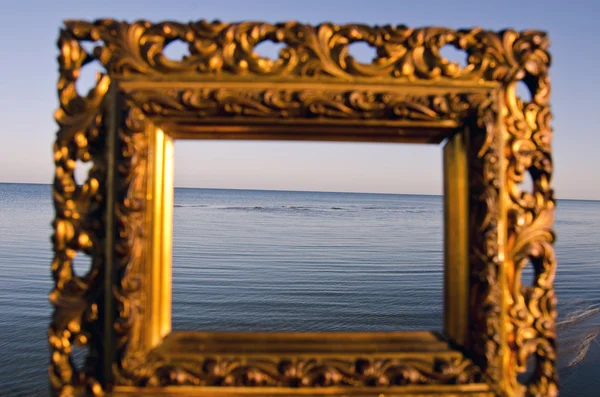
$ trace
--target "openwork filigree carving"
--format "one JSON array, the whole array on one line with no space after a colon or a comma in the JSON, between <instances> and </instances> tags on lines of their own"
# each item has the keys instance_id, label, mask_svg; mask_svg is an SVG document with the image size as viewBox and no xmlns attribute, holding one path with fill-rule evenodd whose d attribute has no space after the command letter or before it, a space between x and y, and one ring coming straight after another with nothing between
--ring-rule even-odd
<instances>
[{"instance_id":1,"label":"openwork filigree carving","mask_svg":"<svg viewBox=\"0 0 600 397\"><path fill-rule=\"evenodd\" d=\"M109 86L109 77L103 76L84 98L77 93L75 85L80 68L89 60L75 38L62 34L58 43L61 52L59 57L60 71L58 90L61 107L56 111L55 118L60 127L54 146L54 159L56 167L53 189L53 198L56 215L53 223L54 231L52 239L54 250L52 269L54 285L49 298L55 309L48 332L51 353L50 382L53 389L69 396L76 387L86 384L92 389L99 390L97 379L98 365L97 357L102 329L98 321L98 313L102 305L104 252L103 241L106 227L104 223L107 163L105 146L104 123L101 113L101 104ZM83 368L77 368L72 357L74 347L88 348L89 353ZM75 274L73 263L77 256L90 257L91 267L83 274ZM91 163L87 178L82 185L75 180L75 170L79 163Z\"/></svg>"},{"instance_id":2,"label":"openwork filigree carving","mask_svg":"<svg viewBox=\"0 0 600 397\"><path fill-rule=\"evenodd\" d=\"M526 371L527 357L534 354L535 360L534 374L527 384L528 392L533 395L557 395L556 352L556 299L553 288L556 263L553 246L554 236L552 229L555 204L554 193L550 184L552 173L551 139L550 84L548 75L549 55L543 52L530 55L524 42L519 47L527 54L525 66L519 77L531 94L531 102L525 102L515 94L516 81L509 83L504 91L504 100L507 105L507 111L503 120L509 137L505 144L509 152L506 179L508 194L510 198L508 205L508 235L506 251L506 272L509 287L508 310L509 347L511 352L510 368L516 372ZM522 285L521 272L531 262L535 275L532 284ZM528 172L533 185L524 189L520 186ZM549 42L543 41L543 48L547 48Z\"/></svg>"},{"instance_id":3,"label":"openwork filigree carving","mask_svg":"<svg viewBox=\"0 0 600 397\"><path fill-rule=\"evenodd\" d=\"M68 21L59 36L59 108L55 115L59 128L54 149L56 169L53 193L55 207L52 305L54 312L49 330L51 387L56 395L68 396L81 387L98 396L115 385L283 385L296 387L443 384L479 382L479 369L499 394L557 395L554 276L556 268L552 230L554 199L550 181L552 175L548 38L543 33L432 28L412 29L404 26L326 25L311 26L294 22L275 24L248 22L234 24L201 21L187 24L101 21ZM323 359L279 359L245 367L235 360L206 360L191 367L179 362L147 360L149 352L142 335L147 308L148 198L153 150L150 124L174 126L184 118L187 124L265 122L310 125L366 125L390 128L427 125L449 130L465 129L468 133L470 273L468 336L464 348L470 358L423 367L422 363L366 358L324 363ZM106 69L86 96L80 95L75 88L81 69L96 60ZM349 53L350 44L363 41L376 49L376 58L369 64L357 62ZM253 49L264 40L286 44L275 61L258 56ZM176 39L188 44L189 54L178 61L165 57L164 48ZM463 67L444 58L439 50L448 45L464 51L467 64ZM533 377L524 386L516 380L531 355L537 359ZM89 257L92 263L87 274L75 274L72 263L77 255ZM77 184L74 172L78 161L92 163L86 182ZM84 368L77 368L71 356L74 345L88 350ZM522 285L520 273L529 264L536 270L532 285ZM529 89L532 98L527 102L516 95L516 85L521 82ZM107 258L106 246L109 230L114 234L114 257ZM115 130L115 153L108 151L109 130ZM521 185L527 173L534 185L527 191ZM109 118L106 101L118 110ZM93 51L86 51L83 42L95 43ZM112 186L107 182L112 171L116 177ZM106 221L112 210L114 225ZM114 154L115 169L108 165ZM108 276L112 289L105 288Z\"/></svg>"},{"instance_id":4,"label":"openwork filigree carving","mask_svg":"<svg viewBox=\"0 0 600 397\"><path fill-rule=\"evenodd\" d=\"M104 64L110 74L126 76L139 75L156 76L174 74L184 76L232 74L238 76L252 75L286 77L329 78L344 80L352 80L358 77L389 79L432 79L447 78L465 80L483 79L510 83L524 78L524 74L537 75L537 68L548 63L547 40L544 34L536 31L517 32L509 30L498 33L480 29L456 30L435 27L414 29L403 26L386 26L376 27L354 24L341 26L329 23L313 26L292 22L276 24L249 22L235 24L203 21L185 24L172 22L153 24L144 20L130 24L113 20L101 20L94 22L66 21L67 30L77 39L100 43L94 50L94 57ZM377 49L377 57L369 64L360 63L349 54L348 46L356 42L364 42ZM276 60L261 58L252 49L264 41L287 44ZM176 39L188 45L190 54L179 61L171 60L164 55L164 48ZM465 51L468 65L462 68L456 63L449 61L440 55L440 48L449 45ZM546 83L540 90L548 89Z\"/></svg>"}]
</instances>

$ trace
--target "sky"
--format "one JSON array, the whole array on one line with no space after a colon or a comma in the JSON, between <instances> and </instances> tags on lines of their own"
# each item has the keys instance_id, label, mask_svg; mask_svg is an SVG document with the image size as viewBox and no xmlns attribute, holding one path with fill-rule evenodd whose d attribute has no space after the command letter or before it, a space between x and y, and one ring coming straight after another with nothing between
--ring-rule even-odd
<instances>
[{"instance_id":1,"label":"sky","mask_svg":"<svg viewBox=\"0 0 600 397\"><path fill-rule=\"evenodd\" d=\"M125 20L147 19L154 22L172 20L184 22L201 19L229 21L254 20L272 22L291 20L315 24L320 22L382 24L404 24L415 27L436 25L457 28L481 27L494 30L506 28L545 30L550 34L553 63L551 68L553 125L554 130L553 149L555 171L553 184L558 198L585 199L600 199L600 140L598 100L600 89L598 22L600 2L592 0L551 1L515 0L492 1L376 0L367 1L337 0L287 0L155 1L112 1L14 0L3 3L0 18L0 90L0 115L4 126L0 130L0 182L51 183L53 176L52 144L57 128L52 116L58 104L56 90L58 50L55 45L62 19L94 19L108 17ZM338 191L420 194L442 194L442 177L441 146L388 144L208 141L184 141L176 143L175 185L190 187Z\"/></svg>"}]
</instances>

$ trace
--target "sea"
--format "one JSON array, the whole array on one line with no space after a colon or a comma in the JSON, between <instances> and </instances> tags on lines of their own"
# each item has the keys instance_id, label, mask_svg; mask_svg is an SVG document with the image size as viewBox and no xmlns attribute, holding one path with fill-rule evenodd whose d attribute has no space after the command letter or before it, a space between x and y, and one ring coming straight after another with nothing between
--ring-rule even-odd
<instances>
[{"instance_id":1,"label":"sea","mask_svg":"<svg viewBox=\"0 0 600 397\"><path fill-rule=\"evenodd\" d=\"M279 191L175 188L174 206L173 259L173 329L179 330L282 331L350 331L441 330L443 314L443 200L441 196ZM52 252L50 240L53 211L50 185L0 183L0 396L49 396L47 373L49 358L46 333L51 311L47 296L51 289L50 267ZM562 396L600 396L600 228L600 201L558 200L555 227L557 234L556 250L558 269L555 282L559 309L559 371ZM89 265L83 258L75 261L75 271L82 275Z\"/></svg>"}]
</instances>

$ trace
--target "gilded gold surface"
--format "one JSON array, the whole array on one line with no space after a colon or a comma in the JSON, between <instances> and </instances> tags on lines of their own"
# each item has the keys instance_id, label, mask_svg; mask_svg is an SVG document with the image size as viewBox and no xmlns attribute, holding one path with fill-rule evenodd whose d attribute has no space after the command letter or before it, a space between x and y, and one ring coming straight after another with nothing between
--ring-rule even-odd
<instances>
[{"instance_id":1,"label":"gilded gold surface","mask_svg":"<svg viewBox=\"0 0 600 397\"><path fill-rule=\"evenodd\" d=\"M433 385L481 383L479 370L458 351L452 351L446 342L430 333L366 333L358 337L345 333L309 333L299 334L269 333L265 334L177 332L170 335L150 356L157 361L156 369L147 383L152 386L177 384L207 386L318 387L341 386L365 387L372 386ZM485 384L480 384L480 389L485 390Z\"/></svg>"},{"instance_id":2,"label":"gilded gold surface","mask_svg":"<svg viewBox=\"0 0 600 397\"><path fill-rule=\"evenodd\" d=\"M537 31L452 30L443 28L412 29L402 26L331 25L199 22L186 24L104 21L67 21L59 37L59 108L55 115L59 128L55 144L53 289L49 297L55 309L48 332L51 355L49 374L53 394L67 397L79 391L94 395L139 393L143 390L153 394L356 395L400 394L557 395L554 276L552 171L548 37ZM404 142L454 142L446 150L446 193L446 207L462 213L463 232L447 224L446 247L458 247L446 255L446 268L459 271L446 279L446 336L453 342L438 351L427 351L428 333L420 333L411 345L398 340L382 344L377 354L367 347L378 339L372 334L341 334L339 348L326 352L315 348L328 335L314 334L300 344L291 334L274 351L247 353L239 342L243 336L232 337L228 346L239 350L178 356L167 345L193 351L199 340L187 340L170 333L170 245L172 198L173 139L275 139ZM106 69L86 96L74 89L82 67L96 60ZM347 52L353 42L365 42L377 50L377 57L370 64L359 63ZM252 49L264 40L286 44L276 60L261 58ZM187 43L190 54L180 60L170 60L163 53L165 46L176 39ZM439 50L447 44L465 52L467 63L464 67L443 58ZM78 161L93 163L86 181L79 185L73 176ZM87 274L74 274L72 263L77 254L92 259ZM531 355L537 363L532 376L524 385L516 380ZM78 369L71 358L74 345L88 349L85 365ZM522 268L532 265L536 275L531 285L521 285ZM527 102L516 95L516 83L524 82L532 97ZM520 186L527 172L534 182L529 192ZM83 42L94 42L94 51L86 52Z\"/></svg>"}]
</instances>

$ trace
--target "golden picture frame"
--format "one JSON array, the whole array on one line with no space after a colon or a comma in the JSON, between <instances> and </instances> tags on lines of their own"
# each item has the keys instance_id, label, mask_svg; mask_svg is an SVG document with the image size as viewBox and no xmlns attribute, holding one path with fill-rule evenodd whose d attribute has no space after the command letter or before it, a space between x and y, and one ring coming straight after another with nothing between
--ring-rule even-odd
<instances>
[{"instance_id":1,"label":"golden picture frame","mask_svg":"<svg viewBox=\"0 0 600 397\"><path fill-rule=\"evenodd\" d=\"M552 172L548 38L544 32L530 31L430 28L321 24L199 21L190 23L100 20L66 21L59 34L58 130L54 148L55 173L53 196L55 210L52 273L54 284L49 297L54 309L48 333L50 350L49 381L53 395L270 396L524 395L558 395L556 363L556 301L553 284L556 267L552 227L555 202L550 182ZM423 143L443 144L445 228L444 332L253 333L171 332L171 249L173 190L173 141L177 139L281 140ZM105 69L89 93L79 94L75 88L82 68L94 61ZM378 54L371 63L360 63L349 54L349 46L359 41L370 45ZM263 58L252 50L263 40L285 44L277 59ZM187 44L190 54L177 61L165 57L164 48L174 40ZM451 62L440 54L447 45L465 53L466 65ZM86 274L75 274L73 263L78 254L91 260ZM78 184L74 173L80 162L92 164L85 182ZM534 270L533 282L521 283L521 273L529 265ZM531 98L519 98L516 87L523 82ZM76 348L86 353L83 365L73 359ZM533 186L521 186L528 173Z\"/></svg>"}]
</instances>

